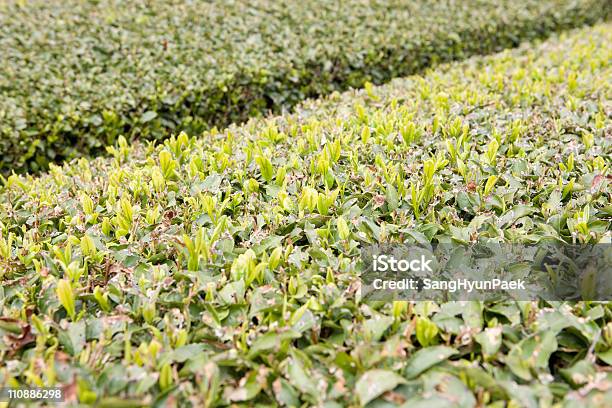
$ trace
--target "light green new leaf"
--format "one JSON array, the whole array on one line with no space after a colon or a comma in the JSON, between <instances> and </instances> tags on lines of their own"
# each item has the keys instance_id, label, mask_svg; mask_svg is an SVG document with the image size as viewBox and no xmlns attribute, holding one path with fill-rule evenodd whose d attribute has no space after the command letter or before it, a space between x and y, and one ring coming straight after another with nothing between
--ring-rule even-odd
<instances>
[{"instance_id":1,"label":"light green new leaf","mask_svg":"<svg viewBox=\"0 0 612 408\"><path fill-rule=\"evenodd\" d=\"M72 320L74 318L76 313L75 306L75 298L72 287L69 281L63 279L58 281L56 291L57 296L60 303L64 308Z\"/></svg>"}]
</instances>

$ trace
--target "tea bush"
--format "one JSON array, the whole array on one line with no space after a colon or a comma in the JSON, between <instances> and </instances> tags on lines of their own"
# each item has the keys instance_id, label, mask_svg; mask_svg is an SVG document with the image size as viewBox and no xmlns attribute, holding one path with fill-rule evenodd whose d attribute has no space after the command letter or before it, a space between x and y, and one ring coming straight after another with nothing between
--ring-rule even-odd
<instances>
[{"instance_id":1,"label":"tea bush","mask_svg":"<svg viewBox=\"0 0 612 408\"><path fill-rule=\"evenodd\" d=\"M102 406L179 405L184 406L253 405L320 406L430 406L437 404L459 406L604 406L612 397L612 309L607 302L365 302L361 299L359 253L366 244L382 242L537 242L546 238L568 242L610 242L610 167L612 26L606 24L581 30L535 45L437 68L377 88L368 83L364 89L302 104L293 114L257 120L191 139L184 132L157 145L119 140L106 158L76 160L39 177L14 175L4 180L0 196L0 384L66 385L68 399Z\"/></svg>"},{"instance_id":2,"label":"tea bush","mask_svg":"<svg viewBox=\"0 0 612 408\"><path fill-rule=\"evenodd\" d=\"M48 168L48 163L99 152L122 134L129 140L140 139L159 140L183 130L195 136L208 127L243 121L253 115L286 109L305 98L363 85L366 81L377 83L413 73L435 63L499 50L561 30L609 17L611 9L609 0L573 0L367 1L354 0L338 2L321 1L270 0L186 2L175 0L22 1L11 0L0 3L0 174Z\"/></svg>"}]
</instances>

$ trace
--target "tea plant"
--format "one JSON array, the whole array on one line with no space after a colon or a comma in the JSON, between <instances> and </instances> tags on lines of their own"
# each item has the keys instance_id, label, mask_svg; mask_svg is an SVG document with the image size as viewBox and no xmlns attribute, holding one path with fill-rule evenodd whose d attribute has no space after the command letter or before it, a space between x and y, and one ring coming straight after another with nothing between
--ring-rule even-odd
<instances>
[{"instance_id":1,"label":"tea plant","mask_svg":"<svg viewBox=\"0 0 612 408\"><path fill-rule=\"evenodd\" d=\"M118 141L109 158L79 159L38 177L13 175L3 179L0 194L0 385L64 385L70 404L110 406L364 406L554 406L603 406L612 399L612 310L608 302L363 302L360 286L360 250L371 243L496 241L527 244L546 240L583 243L610 242L610 142L612 25L602 24L535 45L439 67L422 75L302 104L293 114L255 120L196 138L182 133L158 145ZM584 279L584 292L606 282Z\"/></svg>"}]
</instances>

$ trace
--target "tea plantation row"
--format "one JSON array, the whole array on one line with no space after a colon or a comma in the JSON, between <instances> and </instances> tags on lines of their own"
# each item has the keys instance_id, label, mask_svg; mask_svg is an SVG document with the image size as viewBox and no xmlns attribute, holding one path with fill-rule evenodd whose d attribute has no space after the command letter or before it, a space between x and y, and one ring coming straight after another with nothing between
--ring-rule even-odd
<instances>
[{"instance_id":1,"label":"tea plantation row","mask_svg":"<svg viewBox=\"0 0 612 408\"><path fill-rule=\"evenodd\" d=\"M603 406L612 399L612 310L608 302L422 302L370 303L361 299L359 252L366 244L384 242L537 242L543 240L602 242L610 239L610 118L612 25L579 30L538 45L439 67L424 74L302 105L294 114L258 120L193 139L183 134L158 146L128 143L123 138L109 151L113 158L80 159L40 177L12 176L3 182L0 199L0 385L66 385L69 399L109 406L177 404L199 407L238 404L353 406L427 406L431 405L537 407L563 401L569 407ZM595 289L611 283L593 281Z\"/></svg>"},{"instance_id":2,"label":"tea plantation row","mask_svg":"<svg viewBox=\"0 0 612 408\"><path fill-rule=\"evenodd\" d=\"M413 73L438 62L459 59L474 54L490 53L558 31L608 18L612 9L608 0L569 0L369 1L353 0L340 2L277 0L188 2L160 0L146 1L8 0L0 4L0 174L46 169L49 162L100 152L122 134L129 140L140 139L159 140L183 130L195 136L205 129L241 121L258 114L285 109L306 98L362 85L367 81L378 83Z\"/></svg>"}]
</instances>

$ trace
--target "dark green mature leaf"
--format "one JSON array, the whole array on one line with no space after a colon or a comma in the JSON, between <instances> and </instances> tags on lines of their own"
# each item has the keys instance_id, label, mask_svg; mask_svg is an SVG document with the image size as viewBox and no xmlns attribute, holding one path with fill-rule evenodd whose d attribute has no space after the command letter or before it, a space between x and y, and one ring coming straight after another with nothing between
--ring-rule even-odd
<instances>
[{"instance_id":1,"label":"dark green mature leaf","mask_svg":"<svg viewBox=\"0 0 612 408\"><path fill-rule=\"evenodd\" d=\"M487 356L491 356L497 353L502 343L502 326L487 328L483 331L479 333L474 336L475 340L480 344L482 351L483 355Z\"/></svg>"},{"instance_id":2,"label":"dark green mature leaf","mask_svg":"<svg viewBox=\"0 0 612 408\"><path fill-rule=\"evenodd\" d=\"M535 334L521 341L512 347L506 359L506 363L515 375L524 380L528 381L532 379L534 370L542 370L547 368L551 354L556 351L558 346L555 334L551 331L546 331L540 334Z\"/></svg>"},{"instance_id":3,"label":"dark green mature leaf","mask_svg":"<svg viewBox=\"0 0 612 408\"><path fill-rule=\"evenodd\" d=\"M376 398L383 394L384 392L393 390L398 385L406 381L404 378L392 371L379 369L375 369L365 373L360 377L355 386L355 390L362 405L365 405Z\"/></svg>"},{"instance_id":4,"label":"dark green mature leaf","mask_svg":"<svg viewBox=\"0 0 612 408\"><path fill-rule=\"evenodd\" d=\"M86 323L82 320L69 323L66 330L59 329L58 334L58 339L69 353L74 356L77 356L83 349L86 343Z\"/></svg>"},{"instance_id":5,"label":"dark green mature leaf","mask_svg":"<svg viewBox=\"0 0 612 408\"><path fill-rule=\"evenodd\" d=\"M281 346L284 343L288 340L295 339L301 337L300 333L290 330L285 332L281 333L270 332L265 334L254 341L249 350L248 355L249 358L252 358L262 353L263 352L272 350L277 351Z\"/></svg>"},{"instance_id":6,"label":"dark green mature leaf","mask_svg":"<svg viewBox=\"0 0 612 408\"><path fill-rule=\"evenodd\" d=\"M433 366L442 362L454 355L459 354L456 349L449 347L439 345L441 346L434 346L421 349L415 352L413 356L411 356L406 367L404 374L407 379L412 379L416 377Z\"/></svg>"}]
</instances>

